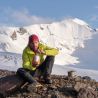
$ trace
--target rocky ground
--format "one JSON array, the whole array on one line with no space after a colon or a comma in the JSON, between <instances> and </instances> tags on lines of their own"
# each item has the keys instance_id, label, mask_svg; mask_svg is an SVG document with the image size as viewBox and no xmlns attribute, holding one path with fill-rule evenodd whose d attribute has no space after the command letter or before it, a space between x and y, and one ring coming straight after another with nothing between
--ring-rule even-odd
<instances>
[{"instance_id":1,"label":"rocky ground","mask_svg":"<svg viewBox=\"0 0 98 98\"><path fill-rule=\"evenodd\" d=\"M28 88L29 84L26 83L20 87L18 87L15 91L10 93L5 96L4 97L1 93L0 96L0 98L98 98L98 82L97 82L89 77L88 76L82 77L78 76L74 77L68 76L51 75L51 77L53 81L53 83L51 84L44 84L41 80L40 82L42 85L42 87L31 89L33 90L28 90ZM5 71L7 70L3 71L5 70L0 70L0 78L1 78L5 76L15 74L15 72Z\"/></svg>"}]
</instances>

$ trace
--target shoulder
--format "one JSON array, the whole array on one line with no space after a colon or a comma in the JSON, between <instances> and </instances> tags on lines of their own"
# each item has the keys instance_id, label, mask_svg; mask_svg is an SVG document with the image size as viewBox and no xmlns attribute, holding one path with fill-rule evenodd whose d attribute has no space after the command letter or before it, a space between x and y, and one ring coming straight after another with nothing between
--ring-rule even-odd
<instances>
[{"instance_id":1,"label":"shoulder","mask_svg":"<svg viewBox=\"0 0 98 98\"><path fill-rule=\"evenodd\" d=\"M23 51L23 53L27 53L31 51L29 47L27 46L26 46Z\"/></svg>"},{"instance_id":2,"label":"shoulder","mask_svg":"<svg viewBox=\"0 0 98 98\"><path fill-rule=\"evenodd\" d=\"M26 46L23 51L24 52L28 51L29 48L30 47Z\"/></svg>"},{"instance_id":3,"label":"shoulder","mask_svg":"<svg viewBox=\"0 0 98 98\"><path fill-rule=\"evenodd\" d=\"M39 47L44 47L45 45L45 44L40 42L39 45Z\"/></svg>"},{"instance_id":4,"label":"shoulder","mask_svg":"<svg viewBox=\"0 0 98 98\"><path fill-rule=\"evenodd\" d=\"M43 48L43 49L47 47L48 46L44 43L39 42L41 43L39 43L39 48Z\"/></svg>"},{"instance_id":5,"label":"shoulder","mask_svg":"<svg viewBox=\"0 0 98 98\"><path fill-rule=\"evenodd\" d=\"M24 54L35 54L29 47L28 45L26 48L25 46L25 49L23 51Z\"/></svg>"}]
</instances>

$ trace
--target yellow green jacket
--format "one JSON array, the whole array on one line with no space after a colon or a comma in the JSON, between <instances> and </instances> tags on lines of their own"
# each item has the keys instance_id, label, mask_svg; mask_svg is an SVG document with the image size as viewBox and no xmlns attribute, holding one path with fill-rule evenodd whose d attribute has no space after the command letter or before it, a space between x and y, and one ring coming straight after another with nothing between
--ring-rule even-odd
<instances>
[{"instance_id":1,"label":"yellow green jacket","mask_svg":"<svg viewBox=\"0 0 98 98\"><path fill-rule=\"evenodd\" d=\"M37 67L33 67L32 62L32 60L35 54L28 46L23 50L22 58L23 60L23 65L22 63L23 68L25 68L31 70L35 70L36 68ZM57 50L59 49L52 48L40 43L39 44L39 48L40 50L44 50L45 51L45 55L48 56L53 56L57 55L59 51ZM41 64L44 60L44 55L43 54L39 54L40 58L40 59Z\"/></svg>"}]
</instances>

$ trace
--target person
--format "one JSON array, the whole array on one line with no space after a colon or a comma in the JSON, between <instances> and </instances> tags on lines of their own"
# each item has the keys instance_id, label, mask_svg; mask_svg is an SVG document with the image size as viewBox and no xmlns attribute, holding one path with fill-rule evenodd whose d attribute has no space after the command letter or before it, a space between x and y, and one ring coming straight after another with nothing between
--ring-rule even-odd
<instances>
[{"instance_id":1,"label":"person","mask_svg":"<svg viewBox=\"0 0 98 98\"><path fill-rule=\"evenodd\" d=\"M51 84L52 82L50 75L51 75L52 70L55 58L55 54L56 56L59 52L58 49L52 48L46 45L42 44L39 40L38 36L34 34L29 36L29 40L28 44L24 50L23 51L22 57L23 61L23 68L19 68L17 71L17 74L23 78L23 79L31 84L35 84L33 83L37 84L37 82L34 77L38 77L38 78L42 77L44 82L48 84ZM46 55L46 59L45 57Z\"/></svg>"}]
</instances>

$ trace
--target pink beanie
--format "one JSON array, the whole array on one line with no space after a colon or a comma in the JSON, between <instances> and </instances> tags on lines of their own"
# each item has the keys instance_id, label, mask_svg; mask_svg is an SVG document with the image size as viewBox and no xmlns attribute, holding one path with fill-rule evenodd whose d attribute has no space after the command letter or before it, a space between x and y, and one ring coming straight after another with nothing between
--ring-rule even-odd
<instances>
[{"instance_id":1,"label":"pink beanie","mask_svg":"<svg viewBox=\"0 0 98 98\"><path fill-rule=\"evenodd\" d=\"M30 36L29 39L29 43L34 41L38 41L39 43L39 39L37 35L34 34Z\"/></svg>"}]
</instances>

